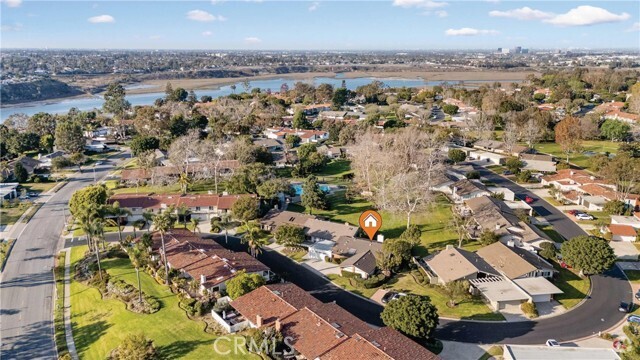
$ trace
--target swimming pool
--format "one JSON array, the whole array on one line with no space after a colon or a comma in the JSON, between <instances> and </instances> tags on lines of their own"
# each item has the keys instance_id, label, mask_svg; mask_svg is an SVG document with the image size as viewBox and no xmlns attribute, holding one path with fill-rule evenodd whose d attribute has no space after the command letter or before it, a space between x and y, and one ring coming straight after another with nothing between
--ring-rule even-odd
<instances>
[{"instance_id":1,"label":"swimming pool","mask_svg":"<svg viewBox=\"0 0 640 360\"><path fill-rule=\"evenodd\" d=\"M302 188L302 184L298 183L297 184L293 184L290 186L294 189L296 196L300 196L303 192ZM332 188L330 185L324 184L317 184L320 189L320 190L326 193L327 193L331 192Z\"/></svg>"}]
</instances>

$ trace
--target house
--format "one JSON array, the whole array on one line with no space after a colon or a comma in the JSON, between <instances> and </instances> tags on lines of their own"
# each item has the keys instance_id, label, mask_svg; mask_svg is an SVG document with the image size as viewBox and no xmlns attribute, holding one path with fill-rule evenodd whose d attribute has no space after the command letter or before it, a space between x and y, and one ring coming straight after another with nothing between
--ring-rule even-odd
<instances>
[{"instance_id":1,"label":"house","mask_svg":"<svg viewBox=\"0 0 640 360\"><path fill-rule=\"evenodd\" d=\"M490 152L501 154L508 156L518 156L531 150L528 147L519 145L515 145L511 146L511 150L508 150L508 146L503 142L492 140L478 140L473 145L474 148Z\"/></svg>"},{"instance_id":2,"label":"house","mask_svg":"<svg viewBox=\"0 0 640 360\"><path fill-rule=\"evenodd\" d=\"M475 160L498 165L502 165L505 164L508 156L501 154L486 151L482 150L474 150L469 153L469 157Z\"/></svg>"},{"instance_id":3,"label":"house","mask_svg":"<svg viewBox=\"0 0 640 360\"><path fill-rule=\"evenodd\" d=\"M287 344L291 347L286 350L287 356L302 359L336 360L347 359L384 359L413 360L417 359L434 360L440 358L397 331L387 327L375 329L334 303L323 303L297 286L289 283L280 283L263 286L230 302L231 311L245 319L247 328L256 328L273 327L290 340Z\"/></svg>"},{"instance_id":4,"label":"house","mask_svg":"<svg viewBox=\"0 0 640 360\"><path fill-rule=\"evenodd\" d=\"M543 176L540 183L544 186L550 185L556 188L562 192L573 190L577 190L584 185L595 184L610 188L610 189L615 190L615 185L610 184L608 181L601 179L583 170L569 169L560 169L556 174Z\"/></svg>"},{"instance_id":5,"label":"house","mask_svg":"<svg viewBox=\"0 0 640 360\"><path fill-rule=\"evenodd\" d=\"M611 224L625 225L633 227L635 229L640 229L640 218L639 218L635 216L626 216L612 215L611 218Z\"/></svg>"},{"instance_id":6,"label":"house","mask_svg":"<svg viewBox=\"0 0 640 360\"><path fill-rule=\"evenodd\" d=\"M280 152L284 150L284 145L282 141L277 139L263 138L257 138L252 140L253 144L264 148L269 152L271 153L276 152Z\"/></svg>"},{"instance_id":7,"label":"house","mask_svg":"<svg viewBox=\"0 0 640 360\"><path fill-rule=\"evenodd\" d=\"M266 129L264 133L267 138L271 139L284 140L287 135L298 135L301 139L301 143L315 143L320 142L326 140L329 136L328 132L317 130L310 130L294 129L288 128L281 127L277 128L270 128Z\"/></svg>"},{"instance_id":8,"label":"house","mask_svg":"<svg viewBox=\"0 0 640 360\"><path fill-rule=\"evenodd\" d=\"M451 196L452 200L456 203L461 203L467 200L482 196L488 196L492 193L478 180L474 180L462 179L450 185L451 192Z\"/></svg>"},{"instance_id":9,"label":"house","mask_svg":"<svg viewBox=\"0 0 640 360\"><path fill-rule=\"evenodd\" d=\"M638 238L638 234L640 233L640 229L637 229L629 225L613 224L608 225L608 229L611 234L611 241L618 241L635 242Z\"/></svg>"},{"instance_id":10,"label":"house","mask_svg":"<svg viewBox=\"0 0 640 360\"><path fill-rule=\"evenodd\" d=\"M110 150L109 148L104 142L96 140L91 139L87 139L85 143L84 149L87 151L96 152L105 152Z\"/></svg>"},{"instance_id":11,"label":"house","mask_svg":"<svg viewBox=\"0 0 640 360\"><path fill-rule=\"evenodd\" d=\"M469 229L469 234L471 238L475 238L479 237L483 230L488 230L494 232L499 238L500 242L507 243L511 241L517 246L538 247L542 242L551 241L548 236L534 226L521 220L511 208L504 202L489 196L481 196L464 202L466 209L471 215L476 225Z\"/></svg>"},{"instance_id":12,"label":"house","mask_svg":"<svg viewBox=\"0 0 640 360\"><path fill-rule=\"evenodd\" d=\"M330 159L334 159L339 158L342 154L342 152L340 148L329 145L322 145L317 147L317 152L328 157Z\"/></svg>"},{"instance_id":13,"label":"house","mask_svg":"<svg viewBox=\"0 0 640 360\"><path fill-rule=\"evenodd\" d=\"M328 120L344 120L348 112L344 111L323 111L319 113L318 117L319 119Z\"/></svg>"},{"instance_id":14,"label":"house","mask_svg":"<svg viewBox=\"0 0 640 360\"><path fill-rule=\"evenodd\" d=\"M106 141L107 137L109 137L115 134L116 132L114 128L112 127L100 127L93 130L85 130L84 133L84 137L91 139L102 141Z\"/></svg>"},{"instance_id":15,"label":"house","mask_svg":"<svg viewBox=\"0 0 640 360\"><path fill-rule=\"evenodd\" d=\"M308 116L311 116L316 115L322 112L331 110L332 104L328 103L323 103L325 104L311 104L306 106L303 110L304 114Z\"/></svg>"},{"instance_id":16,"label":"house","mask_svg":"<svg viewBox=\"0 0 640 360\"><path fill-rule=\"evenodd\" d=\"M54 152L44 155L38 154L38 159L40 163L37 168L46 169L51 169L52 167L52 160L56 158L64 156L66 154L62 151L54 151Z\"/></svg>"},{"instance_id":17,"label":"house","mask_svg":"<svg viewBox=\"0 0 640 360\"><path fill-rule=\"evenodd\" d=\"M125 183L136 184L142 181L161 182L171 182L181 174L182 170L175 166L157 166L148 170L144 169L123 169L121 175L121 182ZM191 176L195 176L199 178L213 178L216 171L219 176L225 176L233 174L234 170L240 167L240 163L236 160L224 160L214 163L197 163L186 166L186 170Z\"/></svg>"},{"instance_id":18,"label":"house","mask_svg":"<svg viewBox=\"0 0 640 360\"><path fill-rule=\"evenodd\" d=\"M132 214L127 216L126 221L135 221L143 219L143 214L146 212L156 214L161 212L168 208L173 207L176 214L182 209L188 210L187 218L183 221L188 221L192 218L196 218L200 220L209 220L216 217L220 217L226 214L231 214L231 210L233 205L240 197L256 195L228 195L206 194L189 194L185 195L177 194L152 195L134 194L116 194L108 199L108 203L111 204L118 202L121 207L130 211ZM256 207L259 205L256 200Z\"/></svg>"},{"instance_id":19,"label":"house","mask_svg":"<svg viewBox=\"0 0 640 360\"><path fill-rule=\"evenodd\" d=\"M608 348L592 348L568 346L545 346L511 345L503 345L503 360L537 360L541 359L550 360L620 360L620 357L615 350Z\"/></svg>"},{"instance_id":20,"label":"house","mask_svg":"<svg viewBox=\"0 0 640 360\"><path fill-rule=\"evenodd\" d=\"M308 243L313 243L326 240L335 242L340 236L348 236L353 237L359 228L346 223L338 223L319 219L314 216L297 213L295 212L272 209L260 221L263 229L269 231L274 231L283 224L290 224L300 226L304 228L306 238Z\"/></svg>"},{"instance_id":21,"label":"house","mask_svg":"<svg viewBox=\"0 0 640 360\"><path fill-rule=\"evenodd\" d=\"M166 152L162 150L158 149L154 149L154 160L155 164L165 166L171 166L171 163Z\"/></svg>"},{"instance_id":22,"label":"house","mask_svg":"<svg viewBox=\"0 0 640 360\"><path fill-rule=\"evenodd\" d=\"M19 187L19 183L0 183L0 199L5 200L10 200L18 197L18 193L17 188Z\"/></svg>"},{"instance_id":23,"label":"house","mask_svg":"<svg viewBox=\"0 0 640 360\"><path fill-rule=\"evenodd\" d=\"M237 272L242 270L252 274L258 274L268 281L273 275L269 268L245 252L233 252L224 248L212 240L206 240L185 229L172 229L164 235L167 264L170 269L174 269L180 272L181 276L187 279L198 281L200 285L200 291L211 293L226 289L226 282L235 276ZM152 251L154 260L161 261L162 245L160 233L156 231L152 235Z\"/></svg>"},{"instance_id":24,"label":"house","mask_svg":"<svg viewBox=\"0 0 640 360\"><path fill-rule=\"evenodd\" d=\"M375 273L377 269L377 264L375 255L382 250L382 243L366 239L348 236L341 236L336 239L335 243L331 249L331 258L336 259L341 259L340 267L342 270L358 274L363 278L367 278Z\"/></svg>"},{"instance_id":25,"label":"house","mask_svg":"<svg viewBox=\"0 0 640 360\"><path fill-rule=\"evenodd\" d=\"M13 170L18 162L20 162L29 175L33 174L35 170L39 168L41 164L39 160L31 158L26 156L23 156L18 159L10 162L7 165L9 169L9 175L13 175Z\"/></svg>"},{"instance_id":26,"label":"house","mask_svg":"<svg viewBox=\"0 0 640 360\"><path fill-rule=\"evenodd\" d=\"M552 156L540 154L532 154L524 153L520 155L520 159L524 165L523 169L527 170L545 172L556 172L556 162L554 161Z\"/></svg>"},{"instance_id":27,"label":"house","mask_svg":"<svg viewBox=\"0 0 640 360\"><path fill-rule=\"evenodd\" d=\"M445 249L426 258L425 262L430 273L429 276L432 284L439 284L444 285L452 281L467 280L500 275L492 267L476 254L462 249L447 245Z\"/></svg>"},{"instance_id":28,"label":"house","mask_svg":"<svg viewBox=\"0 0 640 360\"><path fill-rule=\"evenodd\" d=\"M551 264L533 252L518 247L505 245L501 242L497 242L481 248L475 253L496 270L506 277L513 280L522 278L537 277L552 278L556 271Z\"/></svg>"}]
</instances>

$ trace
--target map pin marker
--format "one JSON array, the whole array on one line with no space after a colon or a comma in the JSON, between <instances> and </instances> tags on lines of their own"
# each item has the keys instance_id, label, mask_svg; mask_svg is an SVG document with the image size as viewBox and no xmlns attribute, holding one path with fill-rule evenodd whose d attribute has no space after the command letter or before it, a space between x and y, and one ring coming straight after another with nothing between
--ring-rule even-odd
<instances>
[{"instance_id":1,"label":"map pin marker","mask_svg":"<svg viewBox=\"0 0 640 360\"><path fill-rule=\"evenodd\" d=\"M360 216L359 221L360 228L363 229L370 239L372 241L376 233L382 226L382 219L381 215L377 212L373 210L368 210L363 212Z\"/></svg>"}]
</instances>

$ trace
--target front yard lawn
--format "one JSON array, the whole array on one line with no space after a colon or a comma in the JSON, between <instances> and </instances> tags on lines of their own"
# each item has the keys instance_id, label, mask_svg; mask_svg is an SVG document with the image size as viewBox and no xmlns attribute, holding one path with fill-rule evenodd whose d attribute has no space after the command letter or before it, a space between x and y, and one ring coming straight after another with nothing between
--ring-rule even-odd
<instances>
[{"instance_id":1,"label":"front yard lawn","mask_svg":"<svg viewBox=\"0 0 640 360\"><path fill-rule=\"evenodd\" d=\"M501 321L505 318L498 312L494 312L480 299L471 299L463 301L456 306L452 308L447 305L449 299L441 291L438 286L424 286L419 284L414 278L411 273L407 272L398 275L389 281L385 286L396 291L415 294L429 297L438 310L438 314L443 317L478 320L495 321Z\"/></svg>"},{"instance_id":2,"label":"front yard lawn","mask_svg":"<svg viewBox=\"0 0 640 360\"><path fill-rule=\"evenodd\" d=\"M362 296L368 298L370 298L379 288L379 287L368 289L361 287L356 287L355 280L335 274L328 274L327 277L341 287L346 290Z\"/></svg>"},{"instance_id":3,"label":"front yard lawn","mask_svg":"<svg viewBox=\"0 0 640 360\"><path fill-rule=\"evenodd\" d=\"M0 209L0 225L10 225L14 224L31 205L31 203L27 201L22 201L14 207L8 208L4 207Z\"/></svg>"},{"instance_id":4,"label":"front yard lawn","mask_svg":"<svg viewBox=\"0 0 640 360\"><path fill-rule=\"evenodd\" d=\"M627 277L631 283L640 283L640 270L625 270L625 273Z\"/></svg>"},{"instance_id":5,"label":"front yard lawn","mask_svg":"<svg viewBox=\"0 0 640 360\"><path fill-rule=\"evenodd\" d=\"M307 251L303 248L299 248L301 249L284 249L283 251L286 256L293 260L297 262L302 262L303 258L307 253Z\"/></svg>"},{"instance_id":6,"label":"front yard lawn","mask_svg":"<svg viewBox=\"0 0 640 360\"><path fill-rule=\"evenodd\" d=\"M590 288L590 279L587 277L581 277L576 273L569 269L564 269L554 262L553 264L555 269L559 271L559 273L554 282L555 285L565 293L554 296L555 300L562 304L567 310L575 306L587 296Z\"/></svg>"},{"instance_id":7,"label":"front yard lawn","mask_svg":"<svg viewBox=\"0 0 640 360\"><path fill-rule=\"evenodd\" d=\"M166 287L157 283L151 276L142 271L140 273L143 291L161 301L161 309L153 314L138 314L127 310L119 300L103 299L98 290L76 281L71 281L71 310L73 334L79 357L83 359L105 359L111 350L119 345L128 334L142 333L153 341L160 358L175 359L179 358L188 359L223 358L236 359L258 358L247 354L235 354L231 352L227 355L216 355L213 346L216 336L204 332L204 323L190 320L178 306L178 298ZM102 267L114 278L120 278L137 287L136 275L128 259L107 259L102 261ZM72 248L71 255L72 266L83 257L86 246ZM235 336L229 336L229 341L221 341L217 344L220 351L229 351Z\"/></svg>"},{"instance_id":8,"label":"front yard lawn","mask_svg":"<svg viewBox=\"0 0 640 360\"><path fill-rule=\"evenodd\" d=\"M20 184L22 188L25 188L28 193L30 192L34 192L39 194L47 192L58 184L57 182L51 181L53 182L27 183L22 183Z\"/></svg>"},{"instance_id":9,"label":"front yard lawn","mask_svg":"<svg viewBox=\"0 0 640 360\"><path fill-rule=\"evenodd\" d=\"M564 242L565 238L561 235L550 225L545 225L547 226L539 226L537 227L541 230L555 242L560 243Z\"/></svg>"}]
</instances>

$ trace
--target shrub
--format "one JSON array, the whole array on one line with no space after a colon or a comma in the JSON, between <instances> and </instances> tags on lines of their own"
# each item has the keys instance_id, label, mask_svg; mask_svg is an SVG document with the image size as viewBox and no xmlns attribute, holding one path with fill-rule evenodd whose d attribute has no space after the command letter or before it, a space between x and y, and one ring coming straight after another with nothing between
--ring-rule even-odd
<instances>
[{"instance_id":1,"label":"shrub","mask_svg":"<svg viewBox=\"0 0 640 360\"><path fill-rule=\"evenodd\" d=\"M466 173L465 176L468 179L480 179L480 173L477 171L473 170Z\"/></svg>"},{"instance_id":2,"label":"shrub","mask_svg":"<svg viewBox=\"0 0 640 360\"><path fill-rule=\"evenodd\" d=\"M538 314L537 309L535 303L531 302L525 302L521 304L521 308L524 313L530 318L534 318L538 317Z\"/></svg>"},{"instance_id":3,"label":"shrub","mask_svg":"<svg viewBox=\"0 0 640 360\"><path fill-rule=\"evenodd\" d=\"M344 270L341 270L341 276L347 278L357 278L362 279L362 278L359 274L352 272Z\"/></svg>"},{"instance_id":4,"label":"shrub","mask_svg":"<svg viewBox=\"0 0 640 360\"><path fill-rule=\"evenodd\" d=\"M377 274L379 275L374 275L366 279L361 282L363 287L367 289L375 288L380 286L385 283L388 279L387 277L382 274Z\"/></svg>"}]
</instances>

